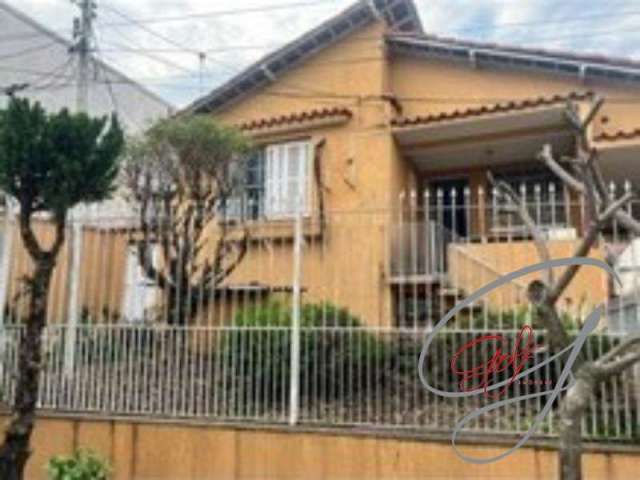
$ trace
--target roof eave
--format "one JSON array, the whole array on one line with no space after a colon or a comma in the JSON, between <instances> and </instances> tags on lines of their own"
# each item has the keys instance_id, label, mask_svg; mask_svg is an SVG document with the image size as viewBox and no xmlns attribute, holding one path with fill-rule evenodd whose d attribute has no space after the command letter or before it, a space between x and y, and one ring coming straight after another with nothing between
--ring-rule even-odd
<instances>
[{"instance_id":1,"label":"roof eave","mask_svg":"<svg viewBox=\"0 0 640 480\"><path fill-rule=\"evenodd\" d=\"M582 81L590 80L613 81L636 85L640 85L640 66L613 65L605 61L599 62L589 57L581 59L578 55L564 58L560 55L546 54L532 50L528 52L524 49L520 49L516 52L498 48L485 46L452 42L414 36L401 37L396 35L388 37L387 41L392 52L417 56L433 58L443 58L466 62L473 66L484 65L496 65L515 69L544 71L548 73L560 74L575 77Z\"/></svg>"},{"instance_id":2,"label":"roof eave","mask_svg":"<svg viewBox=\"0 0 640 480\"><path fill-rule=\"evenodd\" d=\"M422 33L422 26L413 0L361 0L335 16L281 48L257 61L242 72L208 94L189 105L181 113L186 114L214 112L235 102L257 89L270 83L281 74L293 68L323 49L337 42L356 30L372 23L381 15L391 27L398 27L398 31L412 31L417 34Z\"/></svg>"}]
</instances>

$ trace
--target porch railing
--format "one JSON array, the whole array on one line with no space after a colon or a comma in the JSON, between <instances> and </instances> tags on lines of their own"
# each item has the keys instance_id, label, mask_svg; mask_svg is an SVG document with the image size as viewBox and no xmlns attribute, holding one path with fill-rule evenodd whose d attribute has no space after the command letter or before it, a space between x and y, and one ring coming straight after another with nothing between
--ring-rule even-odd
<instances>
[{"instance_id":1,"label":"porch railing","mask_svg":"<svg viewBox=\"0 0 640 480\"><path fill-rule=\"evenodd\" d=\"M392 251L390 259L391 263L390 272L393 277L409 276L419 276L438 277L447 273L447 247L455 238L454 234L448 229L434 221L425 222L401 222L392 227L392 234L391 245Z\"/></svg>"}]
</instances>

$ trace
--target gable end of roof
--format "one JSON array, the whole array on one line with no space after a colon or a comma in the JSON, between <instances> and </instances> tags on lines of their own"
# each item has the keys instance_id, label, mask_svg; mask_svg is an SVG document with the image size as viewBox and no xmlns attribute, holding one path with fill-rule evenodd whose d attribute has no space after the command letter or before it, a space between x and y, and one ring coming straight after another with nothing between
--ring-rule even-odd
<instances>
[{"instance_id":1,"label":"gable end of roof","mask_svg":"<svg viewBox=\"0 0 640 480\"><path fill-rule=\"evenodd\" d=\"M214 90L209 94L197 100L185 109L182 113L209 113L214 112L240 99L246 95L272 82L273 78L295 67L317 53L357 30L366 26L381 17L392 31L418 34L422 33L422 27L413 0L359 0L357 3L276 51L264 57L233 78Z\"/></svg>"}]
</instances>

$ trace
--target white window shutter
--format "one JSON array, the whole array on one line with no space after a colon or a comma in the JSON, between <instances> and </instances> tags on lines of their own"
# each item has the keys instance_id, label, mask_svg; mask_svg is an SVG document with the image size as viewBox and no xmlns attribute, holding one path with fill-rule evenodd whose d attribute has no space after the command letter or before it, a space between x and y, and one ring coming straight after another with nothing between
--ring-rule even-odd
<instances>
[{"instance_id":1,"label":"white window shutter","mask_svg":"<svg viewBox=\"0 0 640 480\"><path fill-rule=\"evenodd\" d=\"M265 211L268 218L290 218L295 214L300 203L304 214L308 213L308 206L309 200L308 196L309 146L308 142L292 142L278 145L272 145L267 148L267 162L265 174Z\"/></svg>"},{"instance_id":2,"label":"white window shutter","mask_svg":"<svg viewBox=\"0 0 640 480\"><path fill-rule=\"evenodd\" d=\"M308 213L308 182L309 146L307 142L292 142L285 144L273 145L267 148L267 163L265 179L266 193L265 197L267 218L289 218L295 215L300 202L304 214Z\"/></svg>"}]
</instances>

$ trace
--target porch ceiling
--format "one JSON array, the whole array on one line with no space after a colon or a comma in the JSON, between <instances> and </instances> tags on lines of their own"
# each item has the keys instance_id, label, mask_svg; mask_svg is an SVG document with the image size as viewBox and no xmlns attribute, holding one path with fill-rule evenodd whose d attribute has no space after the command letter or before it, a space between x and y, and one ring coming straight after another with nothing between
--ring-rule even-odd
<instances>
[{"instance_id":1,"label":"porch ceiling","mask_svg":"<svg viewBox=\"0 0 640 480\"><path fill-rule=\"evenodd\" d=\"M526 111L502 113L480 118L466 118L421 125L413 125L394 129L394 136L405 158L410 159L417 169L422 172L450 170L533 160L544 144L550 143L559 154L567 154L571 152L574 141L565 117L566 106L561 105Z\"/></svg>"},{"instance_id":2,"label":"porch ceiling","mask_svg":"<svg viewBox=\"0 0 640 480\"><path fill-rule=\"evenodd\" d=\"M620 185L629 180L636 188L640 183L640 138L633 139L623 140L612 143L596 142L595 145L598 149L600 153L600 165L606 180Z\"/></svg>"}]
</instances>

